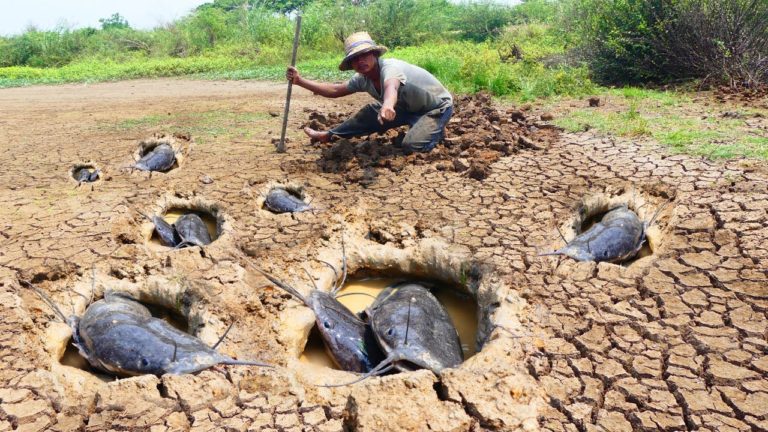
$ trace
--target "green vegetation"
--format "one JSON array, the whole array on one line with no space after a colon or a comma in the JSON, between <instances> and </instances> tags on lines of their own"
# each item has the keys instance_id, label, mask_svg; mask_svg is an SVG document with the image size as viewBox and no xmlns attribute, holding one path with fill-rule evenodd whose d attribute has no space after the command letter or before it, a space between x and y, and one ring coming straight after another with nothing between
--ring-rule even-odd
<instances>
[{"instance_id":1,"label":"green vegetation","mask_svg":"<svg viewBox=\"0 0 768 432\"><path fill-rule=\"evenodd\" d=\"M240 138L247 139L251 137L254 132L252 126L255 121L270 117L267 113L236 112L224 111L206 111L202 112L169 113L165 115L151 115L138 118L128 119L115 123L106 123L100 126L109 130L117 130L162 131L166 133L188 133L196 137L197 142L205 143L213 139L235 139Z\"/></svg>"},{"instance_id":2,"label":"green vegetation","mask_svg":"<svg viewBox=\"0 0 768 432\"><path fill-rule=\"evenodd\" d=\"M608 83L640 83L654 81L701 79L712 83L738 86L768 83L768 64L765 60L768 50L768 2L760 0L573 0L569 3L568 23L580 37L580 49L598 79Z\"/></svg>"},{"instance_id":3,"label":"green vegetation","mask_svg":"<svg viewBox=\"0 0 768 432\"><path fill-rule=\"evenodd\" d=\"M489 2L454 4L444 0L374 0L352 3L347 0L291 1L217 0L199 7L194 13L168 26L150 31L135 31L119 13L100 21L102 29L28 31L19 36L0 39L0 68L0 87L71 82L87 82L186 75L214 79L261 79L282 80L291 45L294 24L290 17L279 12L302 7L304 16L298 66L306 77L327 80L343 80L352 74L338 71L344 37L354 31L366 29L380 43L389 47L392 55L422 66L434 73L454 92L488 91L495 95L527 100L556 95L579 96L595 90L584 65L547 62L566 53L565 39L552 24L560 3L546 0L531 0L514 9Z\"/></svg>"},{"instance_id":4,"label":"green vegetation","mask_svg":"<svg viewBox=\"0 0 768 432\"><path fill-rule=\"evenodd\" d=\"M768 159L768 138L757 129L748 127L746 120L756 115L761 116L768 115L768 110L752 110L738 114L744 118L732 118L715 109L698 104L683 93L655 91L628 88L624 89L607 91L601 96L608 101L606 107L598 109L592 108L577 109L570 112L565 117L555 120L556 124L572 132L594 129L628 138L651 138L660 143L668 146L676 152L699 155L714 159L719 158L747 157Z\"/></svg>"},{"instance_id":5,"label":"green vegetation","mask_svg":"<svg viewBox=\"0 0 768 432\"><path fill-rule=\"evenodd\" d=\"M344 38L354 31L367 30L377 42L390 48L388 55L420 65L437 76L454 94L483 91L517 102L548 98L546 103L594 94L612 99L608 108L573 110L557 121L570 131L592 128L629 137L651 137L678 151L718 158L743 156L768 158L766 138L743 124L745 120L725 118L704 109L682 93L629 88L610 90L594 83L644 84L660 82L726 84L736 87L764 85L768 79L768 5L764 0L528 0L512 8L486 0L458 4L443 0L212 0L176 22L148 31L135 30L119 13L99 20L101 28L39 30L31 29L18 36L0 37L0 87L176 76L191 76L204 79L257 79L283 81L285 66L289 59L295 22L292 13L300 9L303 16L298 66L306 78L340 82L352 75L338 70ZM147 117L112 126L182 128L207 136L217 136L216 122L237 125L237 120L218 113L213 123L205 116L193 119Z\"/></svg>"}]
</instances>

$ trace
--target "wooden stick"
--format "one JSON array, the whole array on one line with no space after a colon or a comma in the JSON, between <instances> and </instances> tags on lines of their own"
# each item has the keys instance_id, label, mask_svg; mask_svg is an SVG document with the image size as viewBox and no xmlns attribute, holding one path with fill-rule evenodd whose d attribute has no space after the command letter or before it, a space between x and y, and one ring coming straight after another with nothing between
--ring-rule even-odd
<instances>
[{"instance_id":1,"label":"wooden stick","mask_svg":"<svg viewBox=\"0 0 768 432\"><path fill-rule=\"evenodd\" d=\"M288 84L286 101L284 113L284 117L282 127L281 137L277 147L277 153L283 153L286 151L285 146L285 139L288 117L293 83L291 80ZM296 18L296 25L291 63L291 66L295 66L301 25L302 16L299 13Z\"/></svg>"}]
</instances>

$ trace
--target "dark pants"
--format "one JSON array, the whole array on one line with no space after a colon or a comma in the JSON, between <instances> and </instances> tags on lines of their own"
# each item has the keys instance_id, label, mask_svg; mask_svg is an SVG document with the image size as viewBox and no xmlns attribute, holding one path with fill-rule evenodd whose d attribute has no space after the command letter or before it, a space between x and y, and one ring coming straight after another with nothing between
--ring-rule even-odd
<instances>
[{"instance_id":1,"label":"dark pants","mask_svg":"<svg viewBox=\"0 0 768 432\"><path fill-rule=\"evenodd\" d=\"M378 117L381 105L378 101L367 105L343 123L329 130L332 135L337 135L341 137L353 137L367 135L374 133L382 133L390 129L406 125L411 126L403 140L403 149L406 153L417 152L427 152L433 149L442 138L444 134L444 129L453 112L453 107L449 105L421 114L409 113L396 109L396 117L391 121L385 121L383 125L378 122Z\"/></svg>"}]
</instances>

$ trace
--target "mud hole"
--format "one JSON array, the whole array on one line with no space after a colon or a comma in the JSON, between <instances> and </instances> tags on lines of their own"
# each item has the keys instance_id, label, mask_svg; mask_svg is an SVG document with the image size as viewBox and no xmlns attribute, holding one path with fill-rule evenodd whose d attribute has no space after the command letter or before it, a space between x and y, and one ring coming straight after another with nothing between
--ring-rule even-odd
<instances>
[{"instance_id":1,"label":"mud hole","mask_svg":"<svg viewBox=\"0 0 768 432\"><path fill-rule=\"evenodd\" d=\"M70 179L77 184L80 185L83 183L88 183L92 184L101 180L104 175L98 165L92 162L81 162L75 164L70 168L69 173ZM83 172L87 172L89 176L93 176L93 173L97 172L95 180L86 180L81 182L80 178L81 178Z\"/></svg>"},{"instance_id":2,"label":"mud hole","mask_svg":"<svg viewBox=\"0 0 768 432\"><path fill-rule=\"evenodd\" d=\"M260 188L258 195L255 201L255 206L262 211L266 218L270 215L280 218L279 213L271 210L266 204L266 196L274 189L283 189L293 196L313 207L316 207L313 204L313 197L309 194L304 185L298 182L293 182L289 181L281 183L281 182L270 181L265 185ZM289 214L288 217L296 217Z\"/></svg>"},{"instance_id":3,"label":"mud hole","mask_svg":"<svg viewBox=\"0 0 768 432\"><path fill-rule=\"evenodd\" d=\"M395 278L378 275L372 275L365 272L357 272L347 279L347 283L338 293L340 302L353 313L359 316L366 308L370 306L377 295L384 289L393 284L406 281L426 284L447 312L458 333L464 358L469 358L477 352L476 340L478 319L476 305L473 297L459 292L455 287L451 287L441 283L432 281L413 280L406 278ZM316 326L311 330L304 350L300 358L303 361L308 361L328 367L335 368L333 361L325 351L321 337Z\"/></svg>"},{"instance_id":4,"label":"mud hole","mask_svg":"<svg viewBox=\"0 0 768 432\"><path fill-rule=\"evenodd\" d=\"M649 226L645 231L646 240L636 256L614 264L626 267L631 266L643 266L651 262L651 256L662 246L664 227L674 209L673 198L666 196L654 196L655 191L645 192L631 188L617 187L608 187L605 191L589 194L580 201L574 209L570 218L557 228L557 242L552 244L550 250L559 248L600 221L607 212L620 206L625 206L637 214L638 218ZM571 259L563 257L559 259Z\"/></svg>"},{"instance_id":5,"label":"mud hole","mask_svg":"<svg viewBox=\"0 0 768 432\"><path fill-rule=\"evenodd\" d=\"M444 146L427 155L399 156L396 136L367 138L318 147L304 140L299 127L311 120L331 124L369 100L354 95L342 103L320 99L295 88L287 154L276 154L270 140L280 123L267 117L252 124L252 138L224 134L207 136L183 159L183 169L152 177L111 170L111 180L84 194L72 189L71 161L97 161L101 168L124 166L140 140L156 131L103 126L180 111L197 113L281 111L285 93L282 85L244 81L141 80L83 86L36 87L0 90L3 121L0 138L15 150L0 153L5 168L0 175L0 431L84 430L445 431L493 430L608 431L639 430L768 430L768 272L768 172L754 161L714 162L672 153L650 142L632 142L588 133L559 135L518 108L483 105L482 98L460 100ZM249 267L256 264L308 290L304 266L322 289L330 288L332 273L318 258L339 266L341 231L349 244L350 267L355 275L425 278L463 289L477 304L476 354L439 376L423 370L376 378L347 388L321 388L314 384L349 380L356 375L300 361L315 317ZM232 322L235 326L218 349L231 357L268 362L276 368L216 367L194 375L106 379L61 363L71 333L20 280L32 281L68 310L82 313L91 290L91 267L96 266L96 298L107 289L122 290L147 302L176 311L189 323L188 331L212 345ZM628 266L551 260L535 254L559 243L558 227L566 238L613 199L632 202L644 220L667 201L649 240L654 253ZM220 237L206 248L155 248L144 214L161 214L173 208L206 210L221 222ZM299 185L322 211L276 216L262 210L257 197L272 184ZM472 176L472 162L485 167Z\"/></svg>"},{"instance_id":6,"label":"mud hole","mask_svg":"<svg viewBox=\"0 0 768 432\"><path fill-rule=\"evenodd\" d=\"M140 159L154 150L158 146L162 144L167 144L175 151L175 159L173 165L168 169L164 171L154 171L160 174L169 173L180 168L184 163L185 158L191 153L191 136L187 134L175 134L171 135L161 134L155 134L154 136L141 140L138 145L132 156L134 162Z\"/></svg>"}]
</instances>

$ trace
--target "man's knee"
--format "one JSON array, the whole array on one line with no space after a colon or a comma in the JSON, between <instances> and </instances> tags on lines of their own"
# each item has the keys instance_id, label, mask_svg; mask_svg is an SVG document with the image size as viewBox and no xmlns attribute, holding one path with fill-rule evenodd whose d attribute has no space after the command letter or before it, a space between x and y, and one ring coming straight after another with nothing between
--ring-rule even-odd
<instances>
[{"instance_id":1,"label":"man's knee","mask_svg":"<svg viewBox=\"0 0 768 432\"><path fill-rule=\"evenodd\" d=\"M444 135L444 127L440 127L439 123L430 121L420 122L408 132L404 138L402 145L405 152L428 152L435 148Z\"/></svg>"},{"instance_id":2,"label":"man's knee","mask_svg":"<svg viewBox=\"0 0 768 432\"><path fill-rule=\"evenodd\" d=\"M431 138L433 137L410 137L406 136L402 143L403 152L407 154L415 152L428 152L435 148L439 141L439 137Z\"/></svg>"}]
</instances>

